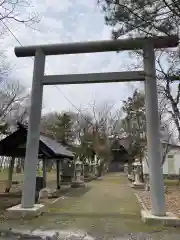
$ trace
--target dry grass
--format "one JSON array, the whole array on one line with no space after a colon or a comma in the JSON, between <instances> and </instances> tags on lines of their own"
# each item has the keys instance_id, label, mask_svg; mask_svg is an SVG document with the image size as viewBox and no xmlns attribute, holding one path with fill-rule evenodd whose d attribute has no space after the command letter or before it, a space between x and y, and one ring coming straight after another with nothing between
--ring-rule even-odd
<instances>
[{"instance_id":1,"label":"dry grass","mask_svg":"<svg viewBox=\"0 0 180 240\"><path fill-rule=\"evenodd\" d=\"M128 181L126 177L118 174L106 175L101 181L95 181L88 183L86 188L77 189L73 189L69 195L49 207L49 212L41 217L41 225L43 229L53 229L57 228L66 229L82 229L92 234L95 233L102 233L118 235L124 233L131 232L159 230L163 230L163 226L148 226L142 223L140 216L140 207L138 202L133 193L132 189L127 185Z\"/></svg>"},{"instance_id":2,"label":"dry grass","mask_svg":"<svg viewBox=\"0 0 180 240\"><path fill-rule=\"evenodd\" d=\"M14 171L13 176L13 180L16 181L23 181L24 175L24 173L15 173ZM5 171L1 171L0 174L0 181L4 181L7 180L8 174L8 170L3 170ZM47 179L50 180L55 180L56 178L56 171L52 170L51 172L47 172Z\"/></svg>"},{"instance_id":3,"label":"dry grass","mask_svg":"<svg viewBox=\"0 0 180 240\"><path fill-rule=\"evenodd\" d=\"M4 171L0 172L0 192L4 190L5 188L8 177L8 173L7 171ZM52 172L47 172L47 184L54 182L55 184L56 178L56 172L54 171L50 171ZM24 173L13 173L13 179L11 180L16 181L17 181L21 184L23 183L24 175ZM15 186L12 186L12 190L13 188Z\"/></svg>"},{"instance_id":4,"label":"dry grass","mask_svg":"<svg viewBox=\"0 0 180 240\"><path fill-rule=\"evenodd\" d=\"M179 182L179 180L175 179L165 179L164 182L165 185L168 186L177 186Z\"/></svg>"}]
</instances>

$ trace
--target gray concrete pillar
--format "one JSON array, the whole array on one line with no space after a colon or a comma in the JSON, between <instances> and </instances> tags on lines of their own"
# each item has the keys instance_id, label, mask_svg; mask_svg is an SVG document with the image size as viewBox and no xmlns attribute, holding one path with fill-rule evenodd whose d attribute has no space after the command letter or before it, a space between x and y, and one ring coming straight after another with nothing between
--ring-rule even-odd
<instances>
[{"instance_id":1,"label":"gray concrete pillar","mask_svg":"<svg viewBox=\"0 0 180 240\"><path fill-rule=\"evenodd\" d=\"M24 169L24 183L22 197L21 206L24 208L30 208L34 207L35 197L36 173L38 160L39 138L40 132L40 123L42 103L43 91L43 87L42 82L44 74L45 60L45 56L41 49L37 49L34 61L34 65L33 78L31 96L31 103L29 119L28 128L27 140L26 147L25 166Z\"/></svg>"},{"instance_id":2,"label":"gray concrete pillar","mask_svg":"<svg viewBox=\"0 0 180 240\"><path fill-rule=\"evenodd\" d=\"M163 177L163 172L161 162L161 150L160 135L159 122L158 105L157 90L156 77L155 60L155 56L154 49L150 42L144 46L144 60L145 82L145 96L146 110L147 132L147 138L148 158L149 170L150 184L150 188L152 208L152 214L158 216L163 216L166 214L165 207L164 180Z\"/></svg>"}]
</instances>

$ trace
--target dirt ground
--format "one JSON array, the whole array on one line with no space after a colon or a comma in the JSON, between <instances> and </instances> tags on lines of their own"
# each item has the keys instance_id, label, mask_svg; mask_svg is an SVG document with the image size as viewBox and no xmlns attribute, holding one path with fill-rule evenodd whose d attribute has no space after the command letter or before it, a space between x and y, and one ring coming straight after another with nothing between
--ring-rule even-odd
<instances>
[{"instance_id":1,"label":"dirt ground","mask_svg":"<svg viewBox=\"0 0 180 240\"><path fill-rule=\"evenodd\" d=\"M99 236L103 235L111 237L123 235L125 234L141 232L153 234L154 236L167 230L167 228L160 226L150 226L143 224L140 218L140 206L132 190L128 185L128 181L124 175L116 174L105 175L103 180L95 180L89 183L87 183L85 188L73 189L63 196L53 204L49 205L46 213L36 219L26 221L21 219L18 223L11 220L2 219L1 228L9 226L17 228L28 229L26 228L49 230L53 229L64 230L72 229L85 231L93 236ZM179 230L172 228L168 228L168 231L176 232Z\"/></svg>"},{"instance_id":2,"label":"dirt ground","mask_svg":"<svg viewBox=\"0 0 180 240\"><path fill-rule=\"evenodd\" d=\"M0 173L0 216L2 216L5 209L6 209L14 205L16 205L20 203L21 199L21 192L23 181L24 174L22 173L19 174L13 173L13 181L17 182L16 183L12 185L10 192L11 193L6 194L4 193L8 176L8 172L7 171L3 171L1 172ZM49 187L56 188L56 172L54 171L47 173L47 186Z\"/></svg>"}]
</instances>

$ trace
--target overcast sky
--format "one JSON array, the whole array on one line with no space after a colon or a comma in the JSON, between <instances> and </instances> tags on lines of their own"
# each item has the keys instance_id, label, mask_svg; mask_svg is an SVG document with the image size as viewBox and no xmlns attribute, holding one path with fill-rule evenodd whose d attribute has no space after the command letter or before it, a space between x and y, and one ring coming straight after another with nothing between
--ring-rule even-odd
<instances>
[{"instance_id":1,"label":"overcast sky","mask_svg":"<svg viewBox=\"0 0 180 240\"><path fill-rule=\"evenodd\" d=\"M100 40L111 39L111 28L105 25L104 16L96 4L96 0L41 0L32 0L33 6L32 10L38 12L41 17L41 21L37 26L38 32L15 23L6 23L22 44L23 45L43 44L81 41ZM58 111L71 109L75 109L66 98L67 98L78 108L87 108L89 103L94 101L98 104L107 101L114 103L119 107L122 100L124 100L130 95L133 90L133 85L125 83L116 83L112 84L94 84L80 85L58 86L63 93L53 86L48 86L44 87L43 105L44 105L46 111L56 110ZM73 55L47 57L45 74L59 74L91 72L116 71L121 71L125 70L133 64L134 60L129 57L128 53L99 53L95 54ZM18 43L10 33L7 33L3 42L5 52L13 67L13 77L18 79L29 88L31 88L33 64L33 60L30 58L17 58L14 54L14 47L19 45Z\"/></svg>"}]
</instances>

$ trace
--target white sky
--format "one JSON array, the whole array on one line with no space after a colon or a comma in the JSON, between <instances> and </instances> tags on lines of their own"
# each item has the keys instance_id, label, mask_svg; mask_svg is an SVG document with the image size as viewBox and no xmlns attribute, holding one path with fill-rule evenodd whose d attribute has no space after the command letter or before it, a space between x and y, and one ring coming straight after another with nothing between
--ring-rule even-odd
<instances>
[{"instance_id":1,"label":"white sky","mask_svg":"<svg viewBox=\"0 0 180 240\"><path fill-rule=\"evenodd\" d=\"M36 25L37 31L25 27L19 24L10 22L6 23L11 30L23 45L55 43L82 41L99 40L110 39L111 35L111 28L105 25L104 16L96 4L96 0L51 0L32 0L32 5L34 6L31 10L40 13L41 18L41 22ZM96 53L98 54L93 54L58 56L47 57L45 74L80 73L87 72L118 71L122 71L133 65L134 61L127 53ZM128 83L110 83L108 84L94 84L80 85L58 86L66 97L78 108L87 108L90 102L95 101L97 104L106 101L116 103L116 107L120 107L121 101L126 99L134 89L134 84ZM11 34L7 32L1 44L4 48L5 53L12 65L13 69L12 74L13 78L17 79L31 89L33 61L31 58L16 58L14 51L14 47L19 45L18 43ZM69 109L74 109L72 105L65 99L61 92L57 90L54 86L46 86L44 89L43 104L45 108L45 111L55 110L59 111Z\"/></svg>"}]
</instances>

